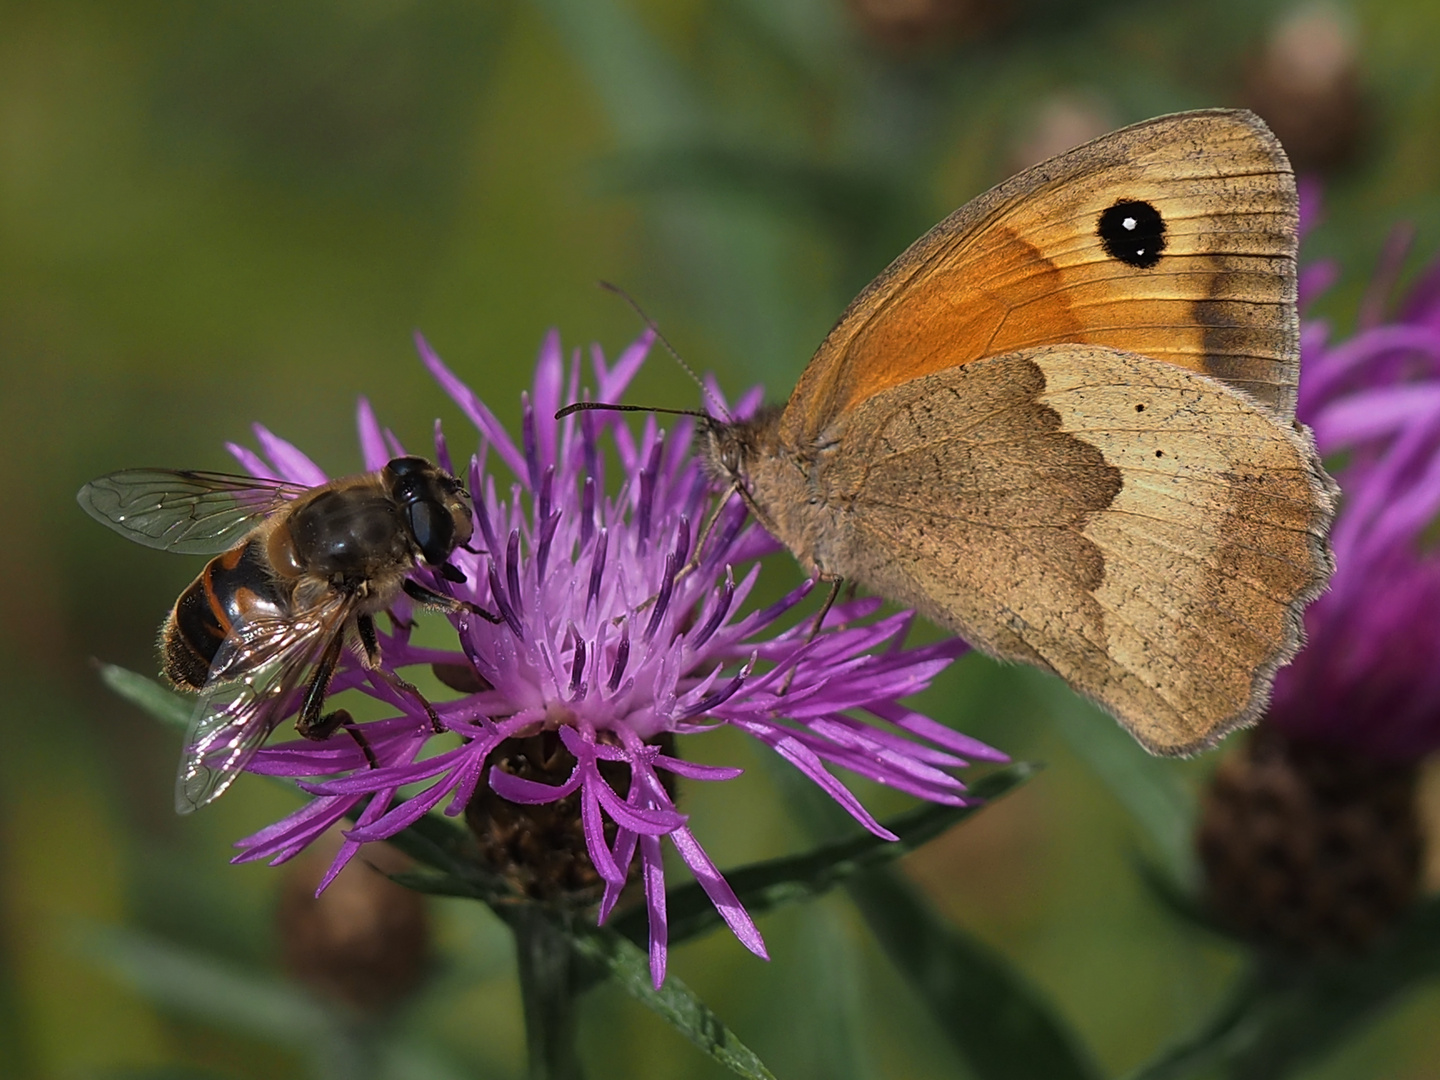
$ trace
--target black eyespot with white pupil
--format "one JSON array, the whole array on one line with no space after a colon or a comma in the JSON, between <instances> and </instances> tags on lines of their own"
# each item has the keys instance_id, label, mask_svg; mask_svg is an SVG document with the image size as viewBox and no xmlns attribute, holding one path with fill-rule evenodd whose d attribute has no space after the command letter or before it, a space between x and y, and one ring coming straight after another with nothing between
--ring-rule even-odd
<instances>
[{"instance_id":1,"label":"black eyespot with white pupil","mask_svg":"<svg viewBox=\"0 0 1440 1080\"><path fill-rule=\"evenodd\" d=\"M1157 265L1166 248L1166 224L1160 212L1150 203L1131 200L1120 200L1102 213L1098 219L1097 233L1108 255L1132 267L1147 269Z\"/></svg>"}]
</instances>

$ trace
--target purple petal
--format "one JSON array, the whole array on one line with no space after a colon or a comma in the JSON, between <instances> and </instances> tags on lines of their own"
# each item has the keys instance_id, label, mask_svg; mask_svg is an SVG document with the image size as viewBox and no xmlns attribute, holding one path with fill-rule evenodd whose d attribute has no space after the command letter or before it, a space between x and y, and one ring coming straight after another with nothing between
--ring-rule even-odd
<instances>
[{"instance_id":1,"label":"purple petal","mask_svg":"<svg viewBox=\"0 0 1440 1080\"><path fill-rule=\"evenodd\" d=\"M386 451L380 427L368 398L360 396L357 409L357 425L363 460L367 470L374 471L381 469L391 459Z\"/></svg>"},{"instance_id":2,"label":"purple petal","mask_svg":"<svg viewBox=\"0 0 1440 1080\"><path fill-rule=\"evenodd\" d=\"M648 920L650 965L653 985L658 990L662 985L666 975L668 940L668 928L662 854L658 838L646 836L641 839L642 876L644 883ZM760 955L764 956L762 941Z\"/></svg>"},{"instance_id":3,"label":"purple petal","mask_svg":"<svg viewBox=\"0 0 1440 1080\"><path fill-rule=\"evenodd\" d=\"M442 388L476 427L484 439L493 447L516 478L527 475L524 458L503 427L484 403L460 380L444 364L422 336L417 332L415 342L422 361Z\"/></svg>"},{"instance_id":4,"label":"purple petal","mask_svg":"<svg viewBox=\"0 0 1440 1080\"><path fill-rule=\"evenodd\" d=\"M896 835L881 826L848 789L826 770L818 756L791 734L773 726L749 723L739 725L762 739L825 791L871 833L883 839L895 841Z\"/></svg>"},{"instance_id":5,"label":"purple petal","mask_svg":"<svg viewBox=\"0 0 1440 1080\"><path fill-rule=\"evenodd\" d=\"M320 486L328 482L329 478L312 460L292 444L272 433L259 423L251 425L263 452L275 466L281 477L292 482L308 487Z\"/></svg>"},{"instance_id":6,"label":"purple petal","mask_svg":"<svg viewBox=\"0 0 1440 1080\"><path fill-rule=\"evenodd\" d=\"M1339 399L1319 413L1313 423L1318 444L1328 450L1342 448L1389 436L1440 411L1440 384L1391 386L1355 393Z\"/></svg>"},{"instance_id":7,"label":"purple petal","mask_svg":"<svg viewBox=\"0 0 1440 1080\"><path fill-rule=\"evenodd\" d=\"M682 827L669 835L680 856L737 938L748 950L763 959L769 959L763 940L756 926L731 888L687 828Z\"/></svg>"},{"instance_id":8,"label":"purple petal","mask_svg":"<svg viewBox=\"0 0 1440 1080\"><path fill-rule=\"evenodd\" d=\"M1011 760L1009 756L961 732L956 731L926 716L891 702L876 702L867 707L872 713L909 732L971 759L1002 763L1007 763Z\"/></svg>"},{"instance_id":9,"label":"purple petal","mask_svg":"<svg viewBox=\"0 0 1440 1080\"><path fill-rule=\"evenodd\" d=\"M572 793L581 787L583 780L581 770L577 767L563 784L556 786L519 777L497 768L490 769L489 785L496 794L511 802L530 805L554 802Z\"/></svg>"},{"instance_id":10,"label":"purple petal","mask_svg":"<svg viewBox=\"0 0 1440 1080\"><path fill-rule=\"evenodd\" d=\"M564 365L559 332L553 328L547 335L541 347L534 383L535 428L539 469L541 474L556 463L557 423L554 417L560 405L561 388L564 381Z\"/></svg>"},{"instance_id":11,"label":"purple petal","mask_svg":"<svg viewBox=\"0 0 1440 1080\"><path fill-rule=\"evenodd\" d=\"M238 444L226 442L225 447L239 463L246 472L253 476L266 479L279 480L284 479L272 466L251 450Z\"/></svg>"},{"instance_id":12,"label":"purple petal","mask_svg":"<svg viewBox=\"0 0 1440 1080\"><path fill-rule=\"evenodd\" d=\"M606 402L617 402L644 362L655 339L655 333L647 328L632 344L625 349L608 370L604 368L603 359L598 352L594 353L598 400Z\"/></svg>"},{"instance_id":13,"label":"purple petal","mask_svg":"<svg viewBox=\"0 0 1440 1080\"><path fill-rule=\"evenodd\" d=\"M736 779L745 772L740 768L702 765L661 754L655 757L655 766L689 779L707 781L722 781Z\"/></svg>"}]
</instances>

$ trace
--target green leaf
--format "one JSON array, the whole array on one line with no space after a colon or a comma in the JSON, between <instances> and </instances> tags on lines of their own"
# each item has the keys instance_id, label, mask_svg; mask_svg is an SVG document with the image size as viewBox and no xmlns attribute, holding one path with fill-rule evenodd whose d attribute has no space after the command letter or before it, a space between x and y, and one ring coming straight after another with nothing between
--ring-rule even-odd
<instances>
[{"instance_id":1,"label":"green leaf","mask_svg":"<svg viewBox=\"0 0 1440 1080\"><path fill-rule=\"evenodd\" d=\"M84 933L82 945L86 953L155 1002L215 1024L289 1046L308 1047L316 1041L316 1033L330 1028L331 1015L311 997L278 980L232 967L209 956L152 937L119 928L95 927Z\"/></svg>"},{"instance_id":2,"label":"green leaf","mask_svg":"<svg viewBox=\"0 0 1440 1080\"><path fill-rule=\"evenodd\" d=\"M1173 760L1154 757L1144 750L1119 724L1055 680L1046 680L1045 692L1050 699L1050 713L1070 747L1093 770L1151 841L1167 872L1173 879L1187 886L1198 880L1193 841L1196 802L1177 774Z\"/></svg>"},{"instance_id":3,"label":"green leaf","mask_svg":"<svg viewBox=\"0 0 1440 1080\"><path fill-rule=\"evenodd\" d=\"M1040 992L996 952L944 920L905 877L887 870L868 873L848 884L849 893L889 957L917 991L938 1023L980 1080L1092 1080L1100 1075L1079 1041Z\"/></svg>"},{"instance_id":4,"label":"green leaf","mask_svg":"<svg viewBox=\"0 0 1440 1080\"><path fill-rule=\"evenodd\" d=\"M546 14L571 53L589 75L612 123L627 141L648 142L694 129L702 118L701 107L686 72L625 5L591 0L541 0L538 6Z\"/></svg>"},{"instance_id":5,"label":"green leaf","mask_svg":"<svg viewBox=\"0 0 1440 1080\"><path fill-rule=\"evenodd\" d=\"M386 841L423 865L432 868L436 873L411 872L389 875L400 884L433 895L473 898L487 903L504 917L503 906L522 899L504 879L484 867L473 834L450 819L431 812Z\"/></svg>"},{"instance_id":6,"label":"green leaf","mask_svg":"<svg viewBox=\"0 0 1440 1080\"><path fill-rule=\"evenodd\" d=\"M971 786L970 795L984 802L969 806L926 805L882 823L900 839L891 842L869 833L819 847L809 852L756 863L725 872L725 878L752 916L786 904L814 899L866 869L898 859L1009 792L1034 775L1038 767L1019 762L989 774ZM669 938L672 945L704 933L723 922L709 898L696 882L666 891ZM648 940L646 911L636 908L610 923L614 929L643 947Z\"/></svg>"},{"instance_id":7,"label":"green leaf","mask_svg":"<svg viewBox=\"0 0 1440 1080\"><path fill-rule=\"evenodd\" d=\"M1171 1047L1131 1075L1131 1080L1175 1080L1221 1064L1235 1080L1278 1080L1322 1056L1420 981L1440 975L1440 896L1421 902L1394 932L1362 956L1290 963L1258 959L1200 1031Z\"/></svg>"},{"instance_id":8,"label":"green leaf","mask_svg":"<svg viewBox=\"0 0 1440 1080\"><path fill-rule=\"evenodd\" d=\"M1079 1041L1043 995L997 953L943 920L906 879L883 866L854 877L846 884L856 905L894 964L916 990L939 1026L980 1080L1089 1080L1099 1075ZM840 826L850 828L846 814L790 768L775 773L797 816L813 832L832 835ZM992 799L1015 785L1004 780L1015 769L1020 780L1034 774L1035 766L1011 766L972 785L972 792Z\"/></svg>"},{"instance_id":9,"label":"green leaf","mask_svg":"<svg viewBox=\"0 0 1440 1080\"><path fill-rule=\"evenodd\" d=\"M84 1074L89 1080L227 1080L227 1074L178 1065L158 1065L146 1066L107 1068Z\"/></svg>"},{"instance_id":10,"label":"green leaf","mask_svg":"<svg viewBox=\"0 0 1440 1080\"><path fill-rule=\"evenodd\" d=\"M852 247L872 254L893 243L893 235L922 231L928 218L916 205L912 193L883 174L868 174L795 158L783 159L774 152L735 148L721 144L693 142L638 150L620 156L608 166L606 179L621 189L644 194L678 190L700 191L747 199L789 218L804 214Z\"/></svg>"},{"instance_id":11,"label":"green leaf","mask_svg":"<svg viewBox=\"0 0 1440 1080\"><path fill-rule=\"evenodd\" d=\"M436 815L425 816L390 841L436 873L396 875L397 881L433 894L469 897L486 902L516 933L517 950L529 949L546 939L535 920L548 920L566 939L580 966L571 970L572 992L580 992L605 976L615 977L627 993L668 1020L707 1054L743 1077L770 1078L771 1074L702 1001L673 977L657 992L651 983L647 954L614 931L584 923L592 914L564 914L519 897L502 880L480 868L473 839L466 830ZM533 1024L531 1013L555 1014L561 995L554 985L540 986L536 971L522 972L522 991L527 980L535 984L527 993L527 1034L548 1031L555 1018ZM538 1072L532 1055L532 1075L565 1076L564 1060L542 1061Z\"/></svg>"},{"instance_id":12,"label":"green leaf","mask_svg":"<svg viewBox=\"0 0 1440 1080\"><path fill-rule=\"evenodd\" d=\"M97 663L102 681L119 695L167 724L187 730L194 713L194 701L168 689L155 680L116 665Z\"/></svg>"},{"instance_id":13,"label":"green leaf","mask_svg":"<svg viewBox=\"0 0 1440 1080\"><path fill-rule=\"evenodd\" d=\"M738 1075L756 1080L774 1080L773 1075L753 1052L738 1039L709 1007L678 979L670 975L659 990L653 987L647 954L629 940L605 928L581 927L572 929L572 942L577 954L606 973L628 994L667 1020L706 1054Z\"/></svg>"},{"instance_id":14,"label":"green leaf","mask_svg":"<svg viewBox=\"0 0 1440 1080\"><path fill-rule=\"evenodd\" d=\"M1153 897L1172 914L1198 928L1223 936L1229 936L1225 927L1218 923L1205 906L1198 890L1193 884L1184 883L1176 879L1167 868L1136 852L1131 861L1138 877L1148 888Z\"/></svg>"}]
</instances>

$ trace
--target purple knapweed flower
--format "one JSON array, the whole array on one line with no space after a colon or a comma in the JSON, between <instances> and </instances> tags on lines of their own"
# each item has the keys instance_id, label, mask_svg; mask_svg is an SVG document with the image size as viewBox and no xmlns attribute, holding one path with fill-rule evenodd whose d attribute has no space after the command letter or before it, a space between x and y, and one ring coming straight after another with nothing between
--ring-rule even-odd
<instances>
[{"instance_id":1,"label":"purple knapweed flower","mask_svg":"<svg viewBox=\"0 0 1440 1080\"><path fill-rule=\"evenodd\" d=\"M287 860L338 821L355 814L331 876L366 842L387 839L436 807L456 816L478 797L531 808L569 799L578 806L585 852L603 886L598 917L610 914L637 863L649 912L651 974L658 987L666 967L666 912L661 841L667 838L741 942L762 958L766 951L757 928L689 829L671 794L672 777L709 782L734 778L741 770L688 763L673 752L674 738L729 725L760 739L820 785L874 835L893 838L830 771L833 765L936 803L962 804L965 787L951 772L972 760L1003 761L1005 756L899 704L921 689L965 647L955 640L907 649L908 612L874 619L878 600L838 604L817 636L796 610L810 583L764 609L745 611L763 556L777 548L735 498L720 509L707 536L698 535L717 503L692 449L694 425L687 419L667 434L650 417L638 441L615 414L589 412L555 421L558 406L581 398L579 354L566 370L557 334L541 350L533 392L523 398L522 438L515 443L486 406L417 338L425 365L480 432L480 450L467 469L475 507L474 553L458 549L452 558L468 580L458 586L418 569L422 583L480 606L497 617L456 616L457 650L412 646L402 602L393 632L380 638L387 668L429 665L468 672L464 695L433 704L445 733L437 735L419 702L347 659L333 688L363 690L394 715L356 725L379 766L370 768L356 741L341 737L267 747L249 765L252 771L298 778L312 799L291 816L239 842L239 860ZM262 456L231 447L248 469L312 486L325 475L296 448L257 426ZM505 770L497 750L543 733L564 752L569 774L547 783ZM616 401L641 364L653 339L647 333L609 366L597 348L592 355L598 400ZM362 399L358 422L365 469L376 469L404 451ZM435 460L454 471L437 424ZM515 479L502 485L487 468L495 458ZM619 461L615 494L607 494L607 460ZM756 394L735 409L742 416L759 401Z\"/></svg>"},{"instance_id":2,"label":"purple knapweed flower","mask_svg":"<svg viewBox=\"0 0 1440 1080\"><path fill-rule=\"evenodd\" d=\"M1381 760L1413 761L1440 747L1440 557L1430 532L1440 513L1440 261L1428 268L1391 316L1384 315L1404 248L1398 232L1389 244L1356 334L1332 344L1328 325L1315 319L1302 323L1302 372L1299 415L1314 428L1321 452L1343 462L1335 473L1344 497L1330 535L1337 567L1329 589L1306 610L1307 647L1277 676L1267 722L1287 734L1355 750ZM1336 278L1333 266L1322 264L1302 277L1302 294L1307 301Z\"/></svg>"}]
</instances>

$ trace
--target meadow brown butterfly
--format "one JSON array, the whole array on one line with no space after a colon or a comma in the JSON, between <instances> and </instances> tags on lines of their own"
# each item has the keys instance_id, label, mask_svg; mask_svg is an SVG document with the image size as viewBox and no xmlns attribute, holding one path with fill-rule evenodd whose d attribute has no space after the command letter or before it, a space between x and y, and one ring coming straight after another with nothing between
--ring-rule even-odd
<instances>
[{"instance_id":1,"label":"meadow brown butterfly","mask_svg":"<svg viewBox=\"0 0 1440 1080\"><path fill-rule=\"evenodd\" d=\"M758 520L816 575L856 582L947 627L994 657L1041 666L1108 710L1152 753L1190 754L1255 719L1267 703L1273 674L1302 644L1302 608L1324 588L1333 566L1326 535L1337 495L1306 428L1294 420L1299 358L1296 298L1297 193L1287 157L1267 127L1249 112L1216 110L1170 115L1125 128L1028 169L959 209L912 245L851 303L808 364L787 404L740 423L706 420L708 466L741 494Z\"/></svg>"}]
</instances>

